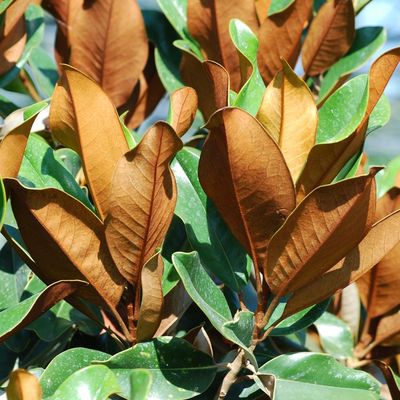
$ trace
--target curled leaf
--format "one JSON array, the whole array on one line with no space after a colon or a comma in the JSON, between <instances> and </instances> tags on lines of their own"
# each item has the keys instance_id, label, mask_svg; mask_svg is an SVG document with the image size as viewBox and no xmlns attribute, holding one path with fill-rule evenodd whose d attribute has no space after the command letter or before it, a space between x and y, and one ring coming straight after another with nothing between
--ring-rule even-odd
<instances>
[{"instance_id":1,"label":"curled leaf","mask_svg":"<svg viewBox=\"0 0 400 400\"><path fill-rule=\"evenodd\" d=\"M315 142L316 131L318 122L318 114L314 99L307 85L295 73L286 61L282 59L283 70L279 72L268 86L265 92L260 109L257 114L257 118L279 145L292 176L293 180L296 181L307 159L308 154Z\"/></svg>"}]
</instances>

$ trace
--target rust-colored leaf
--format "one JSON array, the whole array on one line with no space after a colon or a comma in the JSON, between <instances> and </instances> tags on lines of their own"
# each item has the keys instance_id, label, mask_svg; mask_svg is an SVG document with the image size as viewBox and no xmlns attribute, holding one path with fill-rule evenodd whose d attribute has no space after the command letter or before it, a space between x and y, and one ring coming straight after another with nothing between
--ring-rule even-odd
<instances>
[{"instance_id":1,"label":"rust-colored leaf","mask_svg":"<svg viewBox=\"0 0 400 400\"><path fill-rule=\"evenodd\" d=\"M9 7L5 10L4 18L1 29L0 29L2 37L6 37L10 35L15 26L20 23L21 19L23 22L23 16L31 0L14 0Z\"/></svg>"},{"instance_id":2,"label":"rust-colored leaf","mask_svg":"<svg viewBox=\"0 0 400 400\"><path fill-rule=\"evenodd\" d=\"M400 211L397 211L384 219L374 224L371 229L362 241L341 260L338 263L316 279L300 289L295 291L293 295L288 302L284 312L283 318L293 314L313 304L318 303L332 295L338 290L343 288L359 279L362 275L366 273L397 245L400 241Z\"/></svg>"},{"instance_id":3,"label":"rust-colored leaf","mask_svg":"<svg viewBox=\"0 0 400 400\"><path fill-rule=\"evenodd\" d=\"M359 288L362 301L367 310L369 318L373 318L387 313L400 305L400 297L399 293L400 281L400 267L399 263L400 257L400 244L386 255L377 265L364 275L357 282ZM393 188L380 199L377 204L377 220L381 219L400 208L400 188Z\"/></svg>"},{"instance_id":4,"label":"rust-colored leaf","mask_svg":"<svg viewBox=\"0 0 400 400\"><path fill-rule=\"evenodd\" d=\"M280 60L282 56L294 68L300 51L301 37L303 31L307 24L312 12L313 0L296 0L292 5L282 12L266 18L261 24L258 35L259 39L258 66L265 83L268 84L282 67Z\"/></svg>"},{"instance_id":5,"label":"rust-colored leaf","mask_svg":"<svg viewBox=\"0 0 400 400\"><path fill-rule=\"evenodd\" d=\"M296 181L307 159L308 154L315 142L316 131L318 122L318 114L316 105L313 96L305 82L300 79L291 68L286 61L282 60L283 70L276 75L274 79L268 86L266 90L258 113L257 118L271 135L279 145L292 176L293 180Z\"/></svg>"},{"instance_id":6,"label":"rust-colored leaf","mask_svg":"<svg viewBox=\"0 0 400 400\"><path fill-rule=\"evenodd\" d=\"M196 92L193 88L189 87L184 87L177 90L171 94L170 99L169 118L169 122L176 132L179 137L185 134L192 124L194 120L196 113L198 104L198 100Z\"/></svg>"},{"instance_id":7,"label":"rust-colored leaf","mask_svg":"<svg viewBox=\"0 0 400 400\"><path fill-rule=\"evenodd\" d=\"M46 283L50 284L59 280L81 280L89 282L90 286L84 288L78 291L78 295L96 304L114 307L118 304L122 294L124 281L113 263L105 243L103 223L88 209L81 203L66 193L52 188L39 190L25 188L14 179L8 179L4 181L10 194L13 211L23 238L29 252L36 264L37 268L34 272Z\"/></svg>"},{"instance_id":8,"label":"rust-colored leaf","mask_svg":"<svg viewBox=\"0 0 400 400\"><path fill-rule=\"evenodd\" d=\"M265 275L270 288L277 297L281 297L307 285L333 266L362 240L374 221L376 190L374 176L377 171L373 169L369 175L346 180L335 184L319 187L303 200L285 222L281 228L272 238L269 245Z\"/></svg>"},{"instance_id":9,"label":"rust-colored leaf","mask_svg":"<svg viewBox=\"0 0 400 400\"><path fill-rule=\"evenodd\" d=\"M41 386L37 377L26 370L22 369L18 369L13 371L10 375L8 385L6 390L7 398L9 400L42 400L42 391Z\"/></svg>"},{"instance_id":10,"label":"rust-colored leaf","mask_svg":"<svg viewBox=\"0 0 400 400\"><path fill-rule=\"evenodd\" d=\"M255 0L255 6L257 15L259 22L260 26L267 17L268 13L268 12L271 2L271 0Z\"/></svg>"},{"instance_id":11,"label":"rust-colored leaf","mask_svg":"<svg viewBox=\"0 0 400 400\"><path fill-rule=\"evenodd\" d=\"M11 130L7 133L2 131L5 135L0 144L0 176L4 178L17 178L22 161L31 128L36 117L32 117L14 128L10 127Z\"/></svg>"},{"instance_id":12,"label":"rust-colored leaf","mask_svg":"<svg viewBox=\"0 0 400 400\"><path fill-rule=\"evenodd\" d=\"M80 154L80 147L75 118L74 109L68 88L68 84L65 76L62 76L56 86L51 99L49 118L49 123L52 134L56 140L57 140L65 146L74 150Z\"/></svg>"},{"instance_id":13,"label":"rust-colored leaf","mask_svg":"<svg viewBox=\"0 0 400 400\"><path fill-rule=\"evenodd\" d=\"M317 144L311 150L305 166L296 184L298 202L311 191L318 186L331 182L337 175L348 160L357 153L364 142L368 123L368 118L382 95L384 90L390 79L400 60L400 48L395 48L383 54L372 64L369 76L369 97L366 114L356 131L346 138L336 142Z\"/></svg>"},{"instance_id":14,"label":"rust-colored leaf","mask_svg":"<svg viewBox=\"0 0 400 400\"><path fill-rule=\"evenodd\" d=\"M163 263L162 258L159 253L150 258L143 267L141 274L142 298L138 323L137 328L137 340L139 342L151 339L158 328L162 319L163 301L162 283Z\"/></svg>"},{"instance_id":15,"label":"rust-colored leaf","mask_svg":"<svg viewBox=\"0 0 400 400\"><path fill-rule=\"evenodd\" d=\"M8 71L14 66L21 56L25 46L26 40L25 21L23 17L21 17L6 36L0 37L0 75L4 74Z\"/></svg>"},{"instance_id":16,"label":"rust-colored leaf","mask_svg":"<svg viewBox=\"0 0 400 400\"><path fill-rule=\"evenodd\" d=\"M395 312L395 313L382 317L379 321L376 331L374 342L376 345L381 344L387 346L396 346L400 345L400 336L399 338L400 330L400 312Z\"/></svg>"},{"instance_id":17,"label":"rust-colored leaf","mask_svg":"<svg viewBox=\"0 0 400 400\"><path fill-rule=\"evenodd\" d=\"M121 107L122 110L127 109L128 111L125 120L127 126L132 129L136 129L154 110L165 93L164 87L158 75L154 60L153 51L148 60L144 72L141 74L133 92L129 100L125 106Z\"/></svg>"},{"instance_id":18,"label":"rust-colored leaf","mask_svg":"<svg viewBox=\"0 0 400 400\"><path fill-rule=\"evenodd\" d=\"M103 0L97 1L85 2L83 10L78 13L74 19L73 28L70 32L71 52L70 63L87 74L97 82L110 97L117 107L123 105L129 98L146 64L148 53L148 40L142 15L136 0Z\"/></svg>"},{"instance_id":19,"label":"rust-colored leaf","mask_svg":"<svg viewBox=\"0 0 400 400\"><path fill-rule=\"evenodd\" d=\"M215 111L228 105L229 87L229 73L219 64L212 61L206 61L202 62L193 55L188 53L183 54L182 71L182 77L186 85L194 88L197 92L199 107L206 122Z\"/></svg>"},{"instance_id":20,"label":"rust-colored leaf","mask_svg":"<svg viewBox=\"0 0 400 400\"><path fill-rule=\"evenodd\" d=\"M167 123L158 122L146 133L138 145L132 150L125 154L117 164L110 193L110 199L109 214L106 220L106 239L112 256L121 274L136 288L139 283L140 275L143 265L154 255L155 249L161 245L172 218L176 202L176 183L169 164L176 152L181 149L182 143L174 131Z\"/></svg>"},{"instance_id":21,"label":"rust-colored leaf","mask_svg":"<svg viewBox=\"0 0 400 400\"><path fill-rule=\"evenodd\" d=\"M251 256L258 268L262 268L265 262L267 245L271 237L295 206L295 195L290 173L286 165L282 154L277 145L255 118L243 110L236 108L226 108L214 114L208 125L210 133L206 141L201 155L199 167L199 175L200 181L206 193L213 201L233 233Z\"/></svg>"},{"instance_id":22,"label":"rust-colored leaf","mask_svg":"<svg viewBox=\"0 0 400 400\"><path fill-rule=\"evenodd\" d=\"M42 0L41 6L52 14L57 22L57 31L55 45L55 56L58 63L65 63L69 61L71 48L70 50L71 43L70 36L73 29L73 23L77 15L83 8L84 0Z\"/></svg>"},{"instance_id":23,"label":"rust-colored leaf","mask_svg":"<svg viewBox=\"0 0 400 400\"><path fill-rule=\"evenodd\" d=\"M303 68L306 74L312 76L320 74L324 72L349 50L353 42L355 31L355 18L353 4L351 0L328 0L320 9L317 15L312 22L303 46L302 53Z\"/></svg>"},{"instance_id":24,"label":"rust-colored leaf","mask_svg":"<svg viewBox=\"0 0 400 400\"><path fill-rule=\"evenodd\" d=\"M66 90L62 93L58 92L60 97L69 94L73 110L73 116L78 138L71 143L79 143L79 151L82 159L84 172L91 192L92 197L101 218L104 219L107 213L111 186L112 177L117 164L120 159L129 149L116 111L110 100L101 88L92 80L72 67L64 66L65 78L60 83ZM65 111L69 101L65 98L61 100L56 97L56 105L60 103L66 107L52 108L52 125L62 129L64 125L70 127L72 123L70 111Z\"/></svg>"},{"instance_id":25,"label":"rust-colored leaf","mask_svg":"<svg viewBox=\"0 0 400 400\"><path fill-rule=\"evenodd\" d=\"M199 42L204 55L205 59L218 62L228 70L231 80L232 90L239 91L241 79L240 73L239 58L236 49L231 40L229 33L229 23L231 19L238 18L251 28L252 32L257 32L258 28L258 21L254 1L232 0L227 2L226 0L188 0L187 10L188 26L189 33Z\"/></svg>"},{"instance_id":26,"label":"rust-colored leaf","mask_svg":"<svg viewBox=\"0 0 400 400\"><path fill-rule=\"evenodd\" d=\"M62 280L51 284L39 294L35 301L30 307L26 314L15 320L16 324L9 329L7 329L5 333L3 328L2 333L0 338L0 342L3 342L34 321L60 301L67 298L88 285L87 282L76 280Z\"/></svg>"}]
</instances>

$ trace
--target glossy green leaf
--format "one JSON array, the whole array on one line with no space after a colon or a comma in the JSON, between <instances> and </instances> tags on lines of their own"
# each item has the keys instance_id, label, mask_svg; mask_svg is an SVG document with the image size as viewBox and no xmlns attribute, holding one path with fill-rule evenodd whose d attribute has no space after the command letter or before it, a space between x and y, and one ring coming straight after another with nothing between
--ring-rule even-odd
<instances>
[{"instance_id":1,"label":"glossy green leaf","mask_svg":"<svg viewBox=\"0 0 400 400\"><path fill-rule=\"evenodd\" d=\"M376 181L377 181L378 197L382 196L394 186L395 186L399 176L400 170L400 156L390 161L387 166L384 170L377 174Z\"/></svg>"},{"instance_id":2,"label":"glossy green leaf","mask_svg":"<svg viewBox=\"0 0 400 400\"><path fill-rule=\"evenodd\" d=\"M56 155L55 158L57 158L62 161L62 162L71 175L75 178L77 175L82 166L82 163L80 158L78 154L74 150L67 148L60 148L62 149L55 150Z\"/></svg>"},{"instance_id":3,"label":"glossy green leaf","mask_svg":"<svg viewBox=\"0 0 400 400\"><path fill-rule=\"evenodd\" d=\"M361 163L362 159L363 152L363 148L361 148L344 166L334 180L335 183L344 179L351 178L355 176Z\"/></svg>"},{"instance_id":4,"label":"glossy green leaf","mask_svg":"<svg viewBox=\"0 0 400 400\"><path fill-rule=\"evenodd\" d=\"M14 0L3 0L0 4L0 14L2 14Z\"/></svg>"},{"instance_id":5,"label":"glossy green leaf","mask_svg":"<svg viewBox=\"0 0 400 400\"><path fill-rule=\"evenodd\" d=\"M289 335L306 328L311 325L325 312L328 307L330 303L330 299L326 300L313 306L311 306L285 319L281 322L271 331L270 336L280 336ZM282 315L284 309L287 303L283 302L284 303L280 303L274 312L267 326L269 326L278 319L274 315Z\"/></svg>"},{"instance_id":6,"label":"glossy green leaf","mask_svg":"<svg viewBox=\"0 0 400 400\"><path fill-rule=\"evenodd\" d=\"M234 291L240 291L247 283L249 278L251 265L249 258L244 250L231 233L214 206L203 191L198 178L198 167L200 155L200 151L186 146L178 153L172 164L172 169L176 178L178 189L178 198L175 213L181 218L185 225L189 242L193 250L197 251L204 266Z\"/></svg>"},{"instance_id":7,"label":"glossy green leaf","mask_svg":"<svg viewBox=\"0 0 400 400\"><path fill-rule=\"evenodd\" d=\"M5 239L1 236L2 245L0 251L0 280L1 284L0 299L0 310L13 306L19 303L23 291L28 279L29 269L14 251L9 243L5 243Z\"/></svg>"},{"instance_id":8,"label":"glossy green leaf","mask_svg":"<svg viewBox=\"0 0 400 400\"><path fill-rule=\"evenodd\" d=\"M116 377L107 367L100 365L93 365L75 372L64 381L57 389L53 396L49 397L48 400L62 400L66 399L85 400L104 400L108 399L110 395L118 393L120 391L120 387Z\"/></svg>"},{"instance_id":9,"label":"glossy green leaf","mask_svg":"<svg viewBox=\"0 0 400 400\"><path fill-rule=\"evenodd\" d=\"M379 384L371 375L365 372L348 368L339 363L332 357L328 355L313 353L298 353L290 355L281 355L268 362L259 369L259 373L266 374L272 374L276 377L275 386L273 397L274 400L286 400L290 399L303 400L378 400L380 391Z\"/></svg>"},{"instance_id":10,"label":"glossy green leaf","mask_svg":"<svg viewBox=\"0 0 400 400\"><path fill-rule=\"evenodd\" d=\"M150 371L143 369L137 369L132 371L130 377L131 393L130 400L147 400L151 389L152 383L152 375Z\"/></svg>"},{"instance_id":11,"label":"glossy green leaf","mask_svg":"<svg viewBox=\"0 0 400 400\"><path fill-rule=\"evenodd\" d=\"M177 48L173 44L174 40L178 38L177 34L171 25L162 13L152 10L143 10L143 14L149 39L152 41L156 48L154 53L156 66L158 75L165 89L170 93L184 86L184 85L181 79L179 70L180 66L181 54Z\"/></svg>"},{"instance_id":12,"label":"glossy green leaf","mask_svg":"<svg viewBox=\"0 0 400 400\"><path fill-rule=\"evenodd\" d=\"M383 27L364 27L356 30L356 35L351 48L347 54L331 67L323 79L318 100L321 101L327 97L334 88L340 78L349 74L356 70L366 63L371 56L386 42L386 33Z\"/></svg>"},{"instance_id":13,"label":"glossy green leaf","mask_svg":"<svg viewBox=\"0 0 400 400\"><path fill-rule=\"evenodd\" d=\"M366 135L368 135L376 130L381 128L385 126L390 120L391 116L391 108L390 103L386 95L382 95L377 104L370 115Z\"/></svg>"},{"instance_id":14,"label":"glossy green leaf","mask_svg":"<svg viewBox=\"0 0 400 400\"><path fill-rule=\"evenodd\" d=\"M271 3L268 10L268 16L270 16L281 12L288 8L291 4L293 4L295 0L271 0Z\"/></svg>"},{"instance_id":15,"label":"glossy green leaf","mask_svg":"<svg viewBox=\"0 0 400 400\"><path fill-rule=\"evenodd\" d=\"M234 106L242 108L254 116L256 115L260 106L265 89L264 83L258 68L257 59L258 45L259 45L257 37L246 24L238 19L234 19L230 21L229 30L231 38L237 50L241 54L240 59L245 58L252 68L252 72L247 81L240 90L235 100Z\"/></svg>"},{"instance_id":16,"label":"glossy green leaf","mask_svg":"<svg viewBox=\"0 0 400 400\"><path fill-rule=\"evenodd\" d=\"M353 0L353 2L355 6L355 11L357 15L365 6L369 4L372 0Z\"/></svg>"},{"instance_id":17,"label":"glossy green leaf","mask_svg":"<svg viewBox=\"0 0 400 400\"><path fill-rule=\"evenodd\" d=\"M216 285L207 273L202 264L197 252L187 253L176 252L171 259L183 283L186 290L191 298L204 313L216 330L229 340L246 350L251 361L255 363L254 357L248 352L249 342L249 331L252 332L253 320L253 315L249 312L241 312L235 315L235 319L233 320L228 304L222 292Z\"/></svg>"},{"instance_id":18,"label":"glossy green leaf","mask_svg":"<svg viewBox=\"0 0 400 400\"><path fill-rule=\"evenodd\" d=\"M47 143L42 137L36 134L30 134L18 178L26 187L43 188L47 188L51 187L65 191L80 201L93 211L94 209L86 195L75 180L57 154Z\"/></svg>"},{"instance_id":19,"label":"glossy green leaf","mask_svg":"<svg viewBox=\"0 0 400 400\"><path fill-rule=\"evenodd\" d=\"M96 350L81 348L73 348L62 353L55 357L49 364L41 376L40 381L42 388L44 398L52 396L65 380L76 372L90 365L92 361L103 361L108 359L110 355Z\"/></svg>"},{"instance_id":20,"label":"glossy green leaf","mask_svg":"<svg viewBox=\"0 0 400 400\"><path fill-rule=\"evenodd\" d=\"M53 93L58 77L58 73L57 66L52 57L45 50L40 47L36 47L31 50L28 62L25 67L33 82L38 92L43 99L50 97Z\"/></svg>"},{"instance_id":21,"label":"glossy green leaf","mask_svg":"<svg viewBox=\"0 0 400 400\"><path fill-rule=\"evenodd\" d=\"M322 107L319 113L319 119L316 140L317 144L340 141L350 135L358 127L364 116L367 108L369 87L368 82L368 75L364 74L355 77L341 87L329 97Z\"/></svg>"},{"instance_id":22,"label":"glossy green leaf","mask_svg":"<svg viewBox=\"0 0 400 400\"><path fill-rule=\"evenodd\" d=\"M338 359L342 359L351 358L353 355L354 339L350 327L343 321L332 314L328 313L324 313L314 324L319 334L322 347L328 353Z\"/></svg>"},{"instance_id":23,"label":"glossy green leaf","mask_svg":"<svg viewBox=\"0 0 400 400\"><path fill-rule=\"evenodd\" d=\"M160 337L150 342L140 343L129 349L115 355L101 363L111 369L117 377L122 389L122 397L131 398L131 390L130 377L133 369L144 369L150 372L152 376L152 384L147 398L180 400L191 398L205 391L214 379L217 369L211 357L195 348L183 339L167 337Z\"/></svg>"},{"instance_id":24,"label":"glossy green leaf","mask_svg":"<svg viewBox=\"0 0 400 400\"><path fill-rule=\"evenodd\" d=\"M82 281L58 281L49 286L39 293L24 300L19 303L8 308L0 312L0 339L5 340L15 332L21 329L30 323L34 319L41 315L59 301L73 293L77 289L87 284Z\"/></svg>"},{"instance_id":25,"label":"glossy green leaf","mask_svg":"<svg viewBox=\"0 0 400 400\"><path fill-rule=\"evenodd\" d=\"M14 67L4 75L0 77L0 87L4 87L11 82L17 77L20 71L29 58L31 53L33 49L40 45L42 41L44 34L44 16L43 9L37 5L31 4L27 9L25 13L27 40L24 50L20 58Z\"/></svg>"}]
</instances>

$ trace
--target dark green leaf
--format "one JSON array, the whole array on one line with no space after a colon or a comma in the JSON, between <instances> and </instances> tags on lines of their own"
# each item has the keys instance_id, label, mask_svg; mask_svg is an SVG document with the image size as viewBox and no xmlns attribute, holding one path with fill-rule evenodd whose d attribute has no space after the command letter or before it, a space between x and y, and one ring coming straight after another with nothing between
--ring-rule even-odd
<instances>
[{"instance_id":1,"label":"dark green leaf","mask_svg":"<svg viewBox=\"0 0 400 400\"><path fill-rule=\"evenodd\" d=\"M56 158L62 161L64 165L71 175L75 178L77 175L82 166L81 160L78 154L74 150L67 148L62 148L55 151L56 155L55 158Z\"/></svg>"},{"instance_id":2,"label":"dark green leaf","mask_svg":"<svg viewBox=\"0 0 400 400\"><path fill-rule=\"evenodd\" d=\"M322 101L333 89L340 78L349 74L356 70L366 63L371 56L386 42L386 33L383 27L364 27L356 30L356 35L352 46L348 53L336 63L332 66L323 79L319 95L319 101Z\"/></svg>"},{"instance_id":3,"label":"dark green leaf","mask_svg":"<svg viewBox=\"0 0 400 400\"><path fill-rule=\"evenodd\" d=\"M43 392L43 397L45 398L54 394L57 389L66 379L77 371L90 365L92 361L103 361L108 359L110 355L99 351L83 348L73 348L62 353L55 357L49 364L41 376L40 381Z\"/></svg>"},{"instance_id":4,"label":"dark green leaf","mask_svg":"<svg viewBox=\"0 0 400 400\"><path fill-rule=\"evenodd\" d=\"M152 376L152 384L149 393L148 398L181 400L191 398L205 391L214 379L217 369L211 357L196 349L183 339L167 337L161 337L150 342L140 343L125 351L118 353L102 363L112 370L117 377L122 389L122 396L126 398L132 398L130 377L133 369L144 369L150 372Z\"/></svg>"},{"instance_id":5,"label":"dark green leaf","mask_svg":"<svg viewBox=\"0 0 400 400\"><path fill-rule=\"evenodd\" d=\"M228 304L223 294L209 276L202 265L199 256L197 252L187 253L176 252L172 257L173 263L184 285L186 290L192 299L207 317L216 330L229 340L243 348L254 364L255 360L248 350L249 342L249 331L252 332L253 322L253 314L250 312L241 312L236 314L233 321Z\"/></svg>"},{"instance_id":6,"label":"dark green leaf","mask_svg":"<svg viewBox=\"0 0 400 400\"><path fill-rule=\"evenodd\" d=\"M177 155L172 164L172 168L177 180L178 192L178 198L175 213L184 221L190 246L198 252L201 260L205 267L233 290L239 292L247 283L250 275L251 263L244 250L231 233L214 206L204 193L198 178L198 167L200 155L199 151L189 147L184 147Z\"/></svg>"}]
</instances>

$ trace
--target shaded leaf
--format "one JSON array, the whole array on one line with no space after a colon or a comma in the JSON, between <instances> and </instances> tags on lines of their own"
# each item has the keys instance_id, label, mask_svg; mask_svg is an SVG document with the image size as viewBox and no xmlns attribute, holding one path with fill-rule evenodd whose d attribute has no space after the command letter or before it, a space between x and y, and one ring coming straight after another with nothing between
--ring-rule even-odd
<instances>
[{"instance_id":1,"label":"shaded leaf","mask_svg":"<svg viewBox=\"0 0 400 400\"><path fill-rule=\"evenodd\" d=\"M334 88L337 82L343 77L356 70L366 63L371 56L386 42L386 32L383 27L363 27L356 30L353 44L348 53L345 55L331 67L323 78L318 98L319 102L324 100Z\"/></svg>"},{"instance_id":2,"label":"shaded leaf","mask_svg":"<svg viewBox=\"0 0 400 400\"><path fill-rule=\"evenodd\" d=\"M118 303L122 294L124 281L112 261L107 248L105 247L104 228L100 220L81 203L65 193L53 188L38 190L25 188L13 180L7 180L7 187L10 191L13 211L22 235L29 251L36 263L35 273L47 284L62 279L77 279L90 282L89 286L78 291L79 295L97 304L102 305L106 302L111 308L115 307Z\"/></svg>"},{"instance_id":3,"label":"shaded leaf","mask_svg":"<svg viewBox=\"0 0 400 400\"><path fill-rule=\"evenodd\" d=\"M106 1L88 3L76 16L73 24L73 28L70 32L71 52L70 63L94 79L110 97L116 106L124 104L129 98L146 64L148 53L148 45L144 21L139 7L136 1L126 0L104 0ZM131 43L127 47L126 43Z\"/></svg>"},{"instance_id":4,"label":"shaded leaf","mask_svg":"<svg viewBox=\"0 0 400 400\"><path fill-rule=\"evenodd\" d=\"M196 114L198 102L196 91L192 88L188 87L184 87L173 92L170 97L170 101L168 121L175 131L178 136L180 137L188 131L194 120Z\"/></svg>"},{"instance_id":5,"label":"shaded leaf","mask_svg":"<svg viewBox=\"0 0 400 400\"><path fill-rule=\"evenodd\" d=\"M41 292L19 303L0 312L0 319L2 322L0 330L0 340L4 341L16 332L23 328L50 308L59 301L69 296L88 283L81 281L58 281L48 287Z\"/></svg>"},{"instance_id":6,"label":"shaded leaf","mask_svg":"<svg viewBox=\"0 0 400 400\"><path fill-rule=\"evenodd\" d=\"M226 108L214 114L208 125L210 132L200 157L199 172L200 181L205 191L214 203L232 232L251 256L257 268L261 268L265 261L266 249L269 240L272 235L281 225L286 217L294 207L294 192L290 175L281 153L276 143L270 137L256 119L244 111L236 108Z\"/></svg>"},{"instance_id":7,"label":"shaded leaf","mask_svg":"<svg viewBox=\"0 0 400 400\"><path fill-rule=\"evenodd\" d=\"M120 124L117 112L106 95L98 85L86 76L71 67L64 66L65 80L59 83L65 88L65 94L69 94L73 109L73 116L78 138L73 141L79 144L79 151L92 197L101 218L104 219L108 209L112 177L117 164L120 159L129 149ZM58 119L60 123L64 121L64 114L54 114L54 118ZM89 99L91 104L90 110L86 105ZM69 126L70 120L66 120L65 124ZM57 113L58 109L54 109L54 113Z\"/></svg>"},{"instance_id":8,"label":"shaded leaf","mask_svg":"<svg viewBox=\"0 0 400 400\"><path fill-rule=\"evenodd\" d=\"M162 286L161 284L163 269L163 261L158 251L154 256L149 259L143 266L141 274L142 299L139 318L137 328L137 340L140 342L146 340L151 339L154 334L157 330L160 324L162 318L163 298Z\"/></svg>"},{"instance_id":9,"label":"shaded leaf","mask_svg":"<svg viewBox=\"0 0 400 400\"><path fill-rule=\"evenodd\" d=\"M297 353L290 355L282 355L273 359L262 366L259 370L259 374L273 374L276 379L273 397L276 400L283 400L292 398L316 400L322 399L333 400L339 398L343 400L378 400L380 391L379 384L371 375L363 371L348 368L339 363L332 357L327 355L314 353Z\"/></svg>"},{"instance_id":10,"label":"shaded leaf","mask_svg":"<svg viewBox=\"0 0 400 400\"><path fill-rule=\"evenodd\" d=\"M91 365L73 373L58 387L53 396L49 397L48 400L68 399L85 400L89 399L94 400L106 400L113 394L120 392L120 386L116 377L108 368L102 365Z\"/></svg>"},{"instance_id":11,"label":"shaded leaf","mask_svg":"<svg viewBox=\"0 0 400 400\"><path fill-rule=\"evenodd\" d=\"M182 143L174 131L167 123L157 122L145 135L138 145L121 158L116 167L112 184L109 213L106 222L105 234L111 254L121 274L133 285L138 286L142 267L153 255L156 248L160 246L171 222L176 202L176 184L169 163L177 151L182 147Z\"/></svg>"},{"instance_id":12,"label":"shaded leaf","mask_svg":"<svg viewBox=\"0 0 400 400\"><path fill-rule=\"evenodd\" d=\"M348 325L334 315L329 313L324 313L319 319L314 322L314 324L319 334L322 347L325 351L338 359L350 358L353 357L354 340L353 335Z\"/></svg>"},{"instance_id":13,"label":"shaded leaf","mask_svg":"<svg viewBox=\"0 0 400 400\"><path fill-rule=\"evenodd\" d=\"M384 375L391 394L393 400L398 400L400 397L400 378L395 374L390 366L383 362L379 360L375 360L374 362L380 369Z\"/></svg>"},{"instance_id":14,"label":"shaded leaf","mask_svg":"<svg viewBox=\"0 0 400 400\"><path fill-rule=\"evenodd\" d=\"M374 224L363 240L340 261L322 275L316 280L310 283L305 287L295 291L293 295L289 300L284 315L291 315L296 312L324 299L332 295L338 290L347 286L358 279L375 265L390 251L400 242L400 233L398 226L400 219L400 212L397 211L384 219Z\"/></svg>"},{"instance_id":15,"label":"shaded leaf","mask_svg":"<svg viewBox=\"0 0 400 400\"><path fill-rule=\"evenodd\" d=\"M250 261L246 259L246 252L230 232L215 208L204 192L200 184L198 176L198 165L200 157L200 152L189 147L184 147L176 156L172 164L172 169L176 177L178 190L178 197L175 212L184 222L189 242L193 250L197 251L204 266L233 290L240 291L248 281L250 273Z\"/></svg>"},{"instance_id":16,"label":"shaded leaf","mask_svg":"<svg viewBox=\"0 0 400 400\"><path fill-rule=\"evenodd\" d=\"M216 61L226 68L230 76L232 90L239 91L241 79L239 60L235 47L230 39L229 32L229 23L233 18L238 18L246 24L255 33L258 28L258 21L253 1L245 2L238 0L233 0L229 2L222 0L188 0L187 7L187 24L188 30L192 37L199 43L205 59Z\"/></svg>"},{"instance_id":17,"label":"shaded leaf","mask_svg":"<svg viewBox=\"0 0 400 400\"><path fill-rule=\"evenodd\" d=\"M46 398L53 395L56 391L58 387L60 387L67 378L76 372L90 365L92 361L103 361L108 359L110 355L99 351L85 348L72 348L58 355L52 359L41 376L40 381L43 391L43 397Z\"/></svg>"},{"instance_id":18,"label":"shaded leaf","mask_svg":"<svg viewBox=\"0 0 400 400\"><path fill-rule=\"evenodd\" d=\"M9 382L6 391L8 400L42 400L42 391L38 379L31 373L26 370L22 369L17 369L12 372L9 378Z\"/></svg>"},{"instance_id":19,"label":"shaded leaf","mask_svg":"<svg viewBox=\"0 0 400 400\"><path fill-rule=\"evenodd\" d=\"M204 313L216 330L229 340L237 344L247 351L250 358L255 362L254 356L252 356L248 350L250 344L253 327L253 314L250 312L241 312L237 314L233 320L228 304L223 294L209 276L201 264L199 256L196 252L188 253L177 252L173 256L173 262L181 278L186 290L193 300Z\"/></svg>"},{"instance_id":20,"label":"shaded leaf","mask_svg":"<svg viewBox=\"0 0 400 400\"><path fill-rule=\"evenodd\" d=\"M315 141L315 137L318 121L318 114L314 99L307 85L298 77L285 60L282 59L282 64L283 70L279 72L268 86L265 92L260 109L257 114L257 118L278 144L284 156L294 181L296 181L307 159L308 154Z\"/></svg>"},{"instance_id":21,"label":"shaded leaf","mask_svg":"<svg viewBox=\"0 0 400 400\"><path fill-rule=\"evenodd\" d=\"M313 0L297 0L284 11L268 17L261 24L258 35L260 44L258 55L258 63L260 71L265 83L268 84L282 67L281 61L281 57L288 61L293 69L295 65L299 54L301 42L301 36L304 29L312 12Z\"/></svg>"},{"instance_id":22,"label":"shaded leaf","mask_svg":"<svg viewBox=\"0 0 400 400\"><path fill-rule=\"evenodd\" d=\"M9 125L5 125L1 132L4 136L0 144L0 175L4 178L16 178L18 174L23 158L24 152L27 144L30 131L38 113L46 107L47 103L38 103L41 104L39 109L28 118L22 117L22 122L18 118Z\"/></svg>"},{"instance_id":23,"label":"shaded leaf","mask_svg":"<svg viewBox=\"0 0 400 400\"><path fill-rule=\"evenodd\" d=\"M6 194L3 182L0 176L0 229L2 228L6 213L6 202L7 204Z\"/></svg>"},{"instance_id":24,"label":"shaded leaf","mask_svg":"<svg viewBox=\"0 0 400 400\"><path fill-rule=\"evenodd\" d=\"M398 335L400 332L400 312L396 311L395 313L383 316L378 322L375 335L374 342L373 342L375 346L379 344L386 346L398 346L399 341Z\"/></svg>"},{"instance_id":25,"label":"shaded leaf","mask_svg":"<svg viewBox=\"0 0 400 400\"><path fill-rule=\"evenodd\" d=\"M350 48L354 39L355 29L354 25L355 21L353 4L351 0L332 0L326 2L321 8L312 22L303 46L302 53L303 68L306 74L312 76L320 74L326 70L344 55Z\"/></svg>"},{"instance_id":26,"label":"shaded leaf","mask_svg":"<svg viewBox=\"0 0 400 400\"><path fill-rule=\"evenodd\" d=\"M205 391L214 379L217 369L211 357L204 353L197 350L183 339L167 337L161 337L150 342L140 343L129 349L115 355L101 363L111 369L118 379L122 389L122 397L129 398L131 389L130 380L132 370L146 370L150 372L153 378L148 398L172 398L178 400L188 399Z\"/></svg>"},{"instance_id":27,"label":"shaded leaf","mask_svg":"<svg viewBox=\"0 0 400 400\"><path fill-rule=\"evenodd\" d=\"M399 259L400 246L395 246L378 264L367 273L362 276L357 282L360 292L361 298L370 318L385 314L394 309L400 304L400 298L398 294L398 286L400 282L398 261ZM380 220L400 208L400 189L394 187L382 197L377 203L376 220Z\"/></svg>"},{"instance_id":28,"label":"shaded leaf","mask_svg":"<svg viewBox=\"0 0 400 400\"><path fill-rule=\"evenodd\" d=\"M376 191L374 177L376 170L372 170L369 175L349 179L335 184L319 187L303 200L272 238L268 247L267 266L265 274L269 287L276 296L281 297L308 285L344 257L362 240L374 221Z\"/></svg>"},{"instance_id":29,"label":"shaded leaf","mask_svg":"<svg viewBox=\"0 0 400 400\"><path fill-rule=\"evenodd\" d=\"M212 61L201 61L191 53L185 52L183 56L181 74L185 84L194 88L197 92L199 107L203 115L205 121L207 121L215 111L228 105L229 83L229 76L227 70L217 63Z\"/></svg>"}]
</instances>

